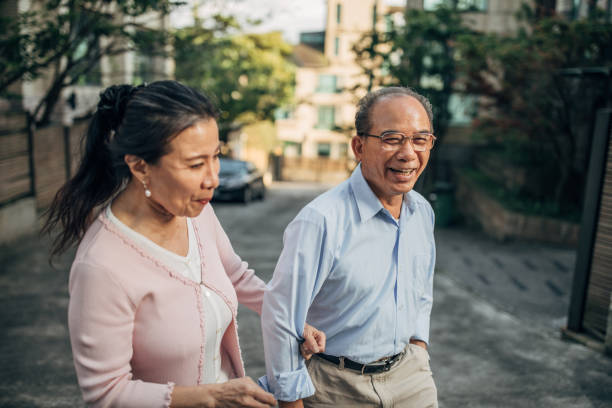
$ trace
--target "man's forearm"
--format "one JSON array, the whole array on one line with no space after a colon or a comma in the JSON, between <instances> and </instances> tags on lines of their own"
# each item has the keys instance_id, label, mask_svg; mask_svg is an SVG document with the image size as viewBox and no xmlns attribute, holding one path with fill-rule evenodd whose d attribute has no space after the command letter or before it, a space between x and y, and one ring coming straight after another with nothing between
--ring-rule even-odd
<instances>
[{"instance_id":1,"label":"man's forearm","mask_svg":"<svg viewBox=\"0 0 612 408\"><path fill-rule=\"evenodd\" d=\"M278 401L279 405L279 408L303 408L303 404L302 399L299 399L295 401Z\"/></svg>"}]
</instances>

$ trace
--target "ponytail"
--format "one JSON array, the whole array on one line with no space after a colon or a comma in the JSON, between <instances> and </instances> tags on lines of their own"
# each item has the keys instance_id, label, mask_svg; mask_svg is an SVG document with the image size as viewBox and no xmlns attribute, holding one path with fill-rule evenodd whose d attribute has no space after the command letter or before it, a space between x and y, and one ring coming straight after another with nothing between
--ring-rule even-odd
<instances>
[{"instance_id":1,"label":"ponytail","mask_svg":"<svg viewBox=\"0 0 612 408\"><path fill-rule=\"evenodd\" d=\"M51 251L52 256L58 255L82 238L93 218L95 208L105 204L119 191L125 177L128 176L127 167L123 162L123 157L112 157L110 147L112 135L117 132L121 124L129 99L137 88L130 85L116 85L108 88L100 94L100 99L99 103L82 141L84 149L83 156L76 174L57 192L53 201L47 212L47 220L42 230L43 234L53 232L58 225L63 230L55 237ZM122 166L126 168L121 171Z\"/></svg>"}]
</instances>

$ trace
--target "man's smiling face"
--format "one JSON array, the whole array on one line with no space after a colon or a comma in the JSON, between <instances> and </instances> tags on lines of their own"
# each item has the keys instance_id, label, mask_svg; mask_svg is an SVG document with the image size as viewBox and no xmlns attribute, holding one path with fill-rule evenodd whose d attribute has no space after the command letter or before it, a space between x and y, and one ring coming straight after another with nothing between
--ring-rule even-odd
<instances>
[{"instance_id":1,"label":"man's smiling face","mask_svg":"<svg viewBox=\"0 0 612 408\"><path fill-rule=\"evenodd\" d=\"M390 202L395 200L411 190L428 163L430 150L416 153L408 140L395 151L384 150L380 139L374 137L354 136L352 145L356 158L361 162L362 174L375 194L381 201ZM418 100L408 95L391 95L383 97L372 106L369 113L369 121L371 125L368 133L375 135L391 130L398 131L408 135L418 132L431 132L431 125L426 110Z\"/></svg>"}]
</instances>

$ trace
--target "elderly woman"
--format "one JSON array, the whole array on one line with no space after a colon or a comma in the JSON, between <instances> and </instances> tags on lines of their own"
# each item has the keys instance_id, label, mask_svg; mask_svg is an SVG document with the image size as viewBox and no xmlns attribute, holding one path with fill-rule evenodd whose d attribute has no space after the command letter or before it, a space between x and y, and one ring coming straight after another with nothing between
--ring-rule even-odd
<instances>
[{"instance_id":1,"label":"elderly woman","mask_svg":"<svg viewBox=\"0 0 612 408\"><path fill-rule=\"evenodd\" d=\"M175 81L160 81L142 87L113 86L104 91L86 135L84 156L76 175L59 191L51 208L45 230L61 229L52 250L55 255L78 241L79 245L70 273L69 330L76 372L85 401L94 406L143 407L235 406L262 407L274 405L275 399L246 377L239 349L236 318L238 301L260 314L265 285L235 253L209 202L218 183L219 161L219 143L216 109L207 97ZM309 348L304 355L324 348L324 335L307 326Z\"/></svg>"}]
</instances>

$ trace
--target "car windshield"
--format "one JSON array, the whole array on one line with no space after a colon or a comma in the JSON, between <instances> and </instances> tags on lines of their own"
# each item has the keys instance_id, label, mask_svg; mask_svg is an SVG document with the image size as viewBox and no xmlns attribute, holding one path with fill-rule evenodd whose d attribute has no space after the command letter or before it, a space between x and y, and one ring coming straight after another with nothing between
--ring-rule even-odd
<instances>
[{"instance_id":1,"label":"car windshield","mask_svg":"<svg viewBox=\"0 0 612 408\"><path fill-rule=\"evenodd\" d=\"M220 171L219 176L229 176L234 175L241 174L246 172L246 163L239 161L232 160L220 159Z\"/></svg>"}]
</instances>

